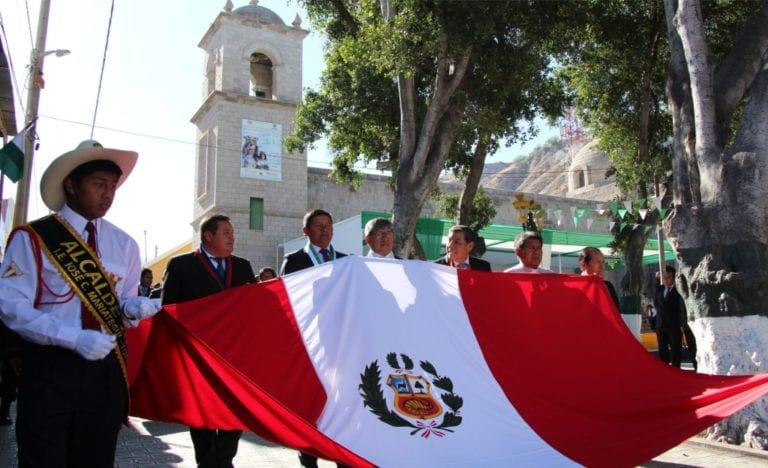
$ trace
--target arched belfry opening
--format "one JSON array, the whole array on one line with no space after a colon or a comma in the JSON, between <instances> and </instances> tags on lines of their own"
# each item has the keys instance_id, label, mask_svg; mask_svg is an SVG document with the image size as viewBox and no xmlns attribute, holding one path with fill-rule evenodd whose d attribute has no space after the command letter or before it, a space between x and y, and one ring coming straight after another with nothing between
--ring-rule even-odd
<instances>
[{"instance_id":1,"label":"arched belfry opening","mask_svg":"<svg viewBox=\"0 0 768 468\"><path fill-rule=\"evenodd\" d=\"M577 172L577 188L580 188L585 186L586 184L585 173L583 169L582 169Z\"/></svg>"},{"instance_id":2,"label":"arched belfry opening","mask_svg":"<svg viewBox=\"0 0 768 468\"><path fill-rule=\"evenodd\" d=\"M271 59L263 53L253 53L250 57L250 76L251 86L250 95L268 99L272 99L273 95L273 64Z\"/></svg>"}]
</instances>

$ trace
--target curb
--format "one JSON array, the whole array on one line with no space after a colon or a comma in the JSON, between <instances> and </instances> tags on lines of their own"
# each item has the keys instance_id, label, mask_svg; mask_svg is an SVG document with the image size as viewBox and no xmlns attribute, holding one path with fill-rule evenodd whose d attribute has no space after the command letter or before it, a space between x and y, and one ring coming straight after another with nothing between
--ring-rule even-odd
<instances>
[{"instance_id":1,"label":"curb","mask_svg":"<svg viewBox=\"0 0 768 468\"><path fill-rule=\"evenodd\" d=\"M733 454L737 454L750 457L757 458L768 461L768 451L764 450L737 445L729 444L725 442L720 442L706 439L702 437L696 436L684 442L687 445L692 445L709 449Z\"/></svg>"}]
</instances>

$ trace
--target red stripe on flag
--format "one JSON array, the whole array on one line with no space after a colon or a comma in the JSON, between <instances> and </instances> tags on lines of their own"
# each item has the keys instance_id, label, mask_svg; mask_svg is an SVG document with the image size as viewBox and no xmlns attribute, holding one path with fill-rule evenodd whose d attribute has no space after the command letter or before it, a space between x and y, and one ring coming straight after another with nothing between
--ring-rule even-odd
<instances>
[{"instance_id":1,"label":"red stripe on flag","mask_svg":"<svg viewBox=\"0 0 768 468\"><path fill-rule=\"evenodd\" d=\"M142 362L131 366L132 415L148 419L179 423L194 427L249 430L268 440L355 466L371 466L367 462L317 431L313 425L325 405L326 396L307 354L292 313L282 279L259 285L248 285L204 298L167 307L153 319L151 324L131 331L129 338L131 357L140 356Z\"/></svg>"},{"instance_id":2,"label":"red stripe on flag","mask_svg":"<svg viewBox=\"0 0 768 468\"><path fill-rule=\"evenodd\" d=\"M462 297L474 331L489 366L509 400L532 428L559 452L586 466L636 466L673 447L768 392L768 375L728 377L697 374L668 366L647 352L625 326L600 278L594 277L563 275L498 274L459 271L459 283Z\"/></svg>"}]
</instances>

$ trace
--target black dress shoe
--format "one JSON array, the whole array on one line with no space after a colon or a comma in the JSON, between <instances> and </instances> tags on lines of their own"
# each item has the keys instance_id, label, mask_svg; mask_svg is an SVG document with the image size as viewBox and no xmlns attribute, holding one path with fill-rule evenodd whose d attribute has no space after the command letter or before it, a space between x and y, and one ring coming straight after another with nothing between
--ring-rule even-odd
<instances>
[{"instance_id":1,"label":"black dress shoe","mask_svg":"<svg viewBox=\"0 0 768 468\"><path fill-rule=\"evenodd\" d=\"M4 418L0 418L0 426L10 426L12 423L12 419L11 419L8 417L2 417Z\"/></svg>"}]
</instances>

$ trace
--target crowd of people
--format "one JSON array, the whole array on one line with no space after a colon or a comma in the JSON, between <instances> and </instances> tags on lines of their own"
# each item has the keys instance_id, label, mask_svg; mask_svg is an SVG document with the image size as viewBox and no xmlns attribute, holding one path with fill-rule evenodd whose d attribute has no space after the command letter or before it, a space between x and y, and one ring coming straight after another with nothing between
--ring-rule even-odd
<instances>
[{"instance_id":1,"label":"crowd of people","mask_svg":"<svg viewBox=\"0 0 768 468\"><path fill-rule=\"evenodd\" d=\"M0 425L11 425L10 406L17 398L16 429L19 465L27 467L62 466L113 466L118 432L128 415L125 330L154 315L163 305L190 301L242 285L273 280L279 274L267 265L255 274L249 260L234 255L235 227L226 215L213 214L201 222L199 249L173 258L168 262L162 283L155 283L152 269L142 268L137 243L122 230L104 219L120 187L136 165L136 152L105 148L91 139L52 161L41 179L41 197L53 214L16 228L10 235L0 271ZM683 338L695 349L695 340L687 324L684 302L675 288L675 269L667 267L648 314L658 337L660 359L679 368ZM304 215L301 231L308 241L302 248L286 254L279 275L286 275L347 256L333 247L333 218L329 212L315 208ZM231 467L243 432L206 427L189 427L198 467ZM434 262L457 269L491 271L491 263L472 255L478 240L475 230L458 224L449 229L445 254ZM544 240L539 232L524 230L513 241L518 263L505 273L555 274L542 266ZM368 257L397 261L393 223L386 218L374 218L363 229ZM605 259L599 248L585 247L578 258L582 274L604 277ZM304 467L317 467L317 457L301 452L298 459ZM620 302L611 282L604 280L618 312Z\"/></svg>"}]
</instances>

